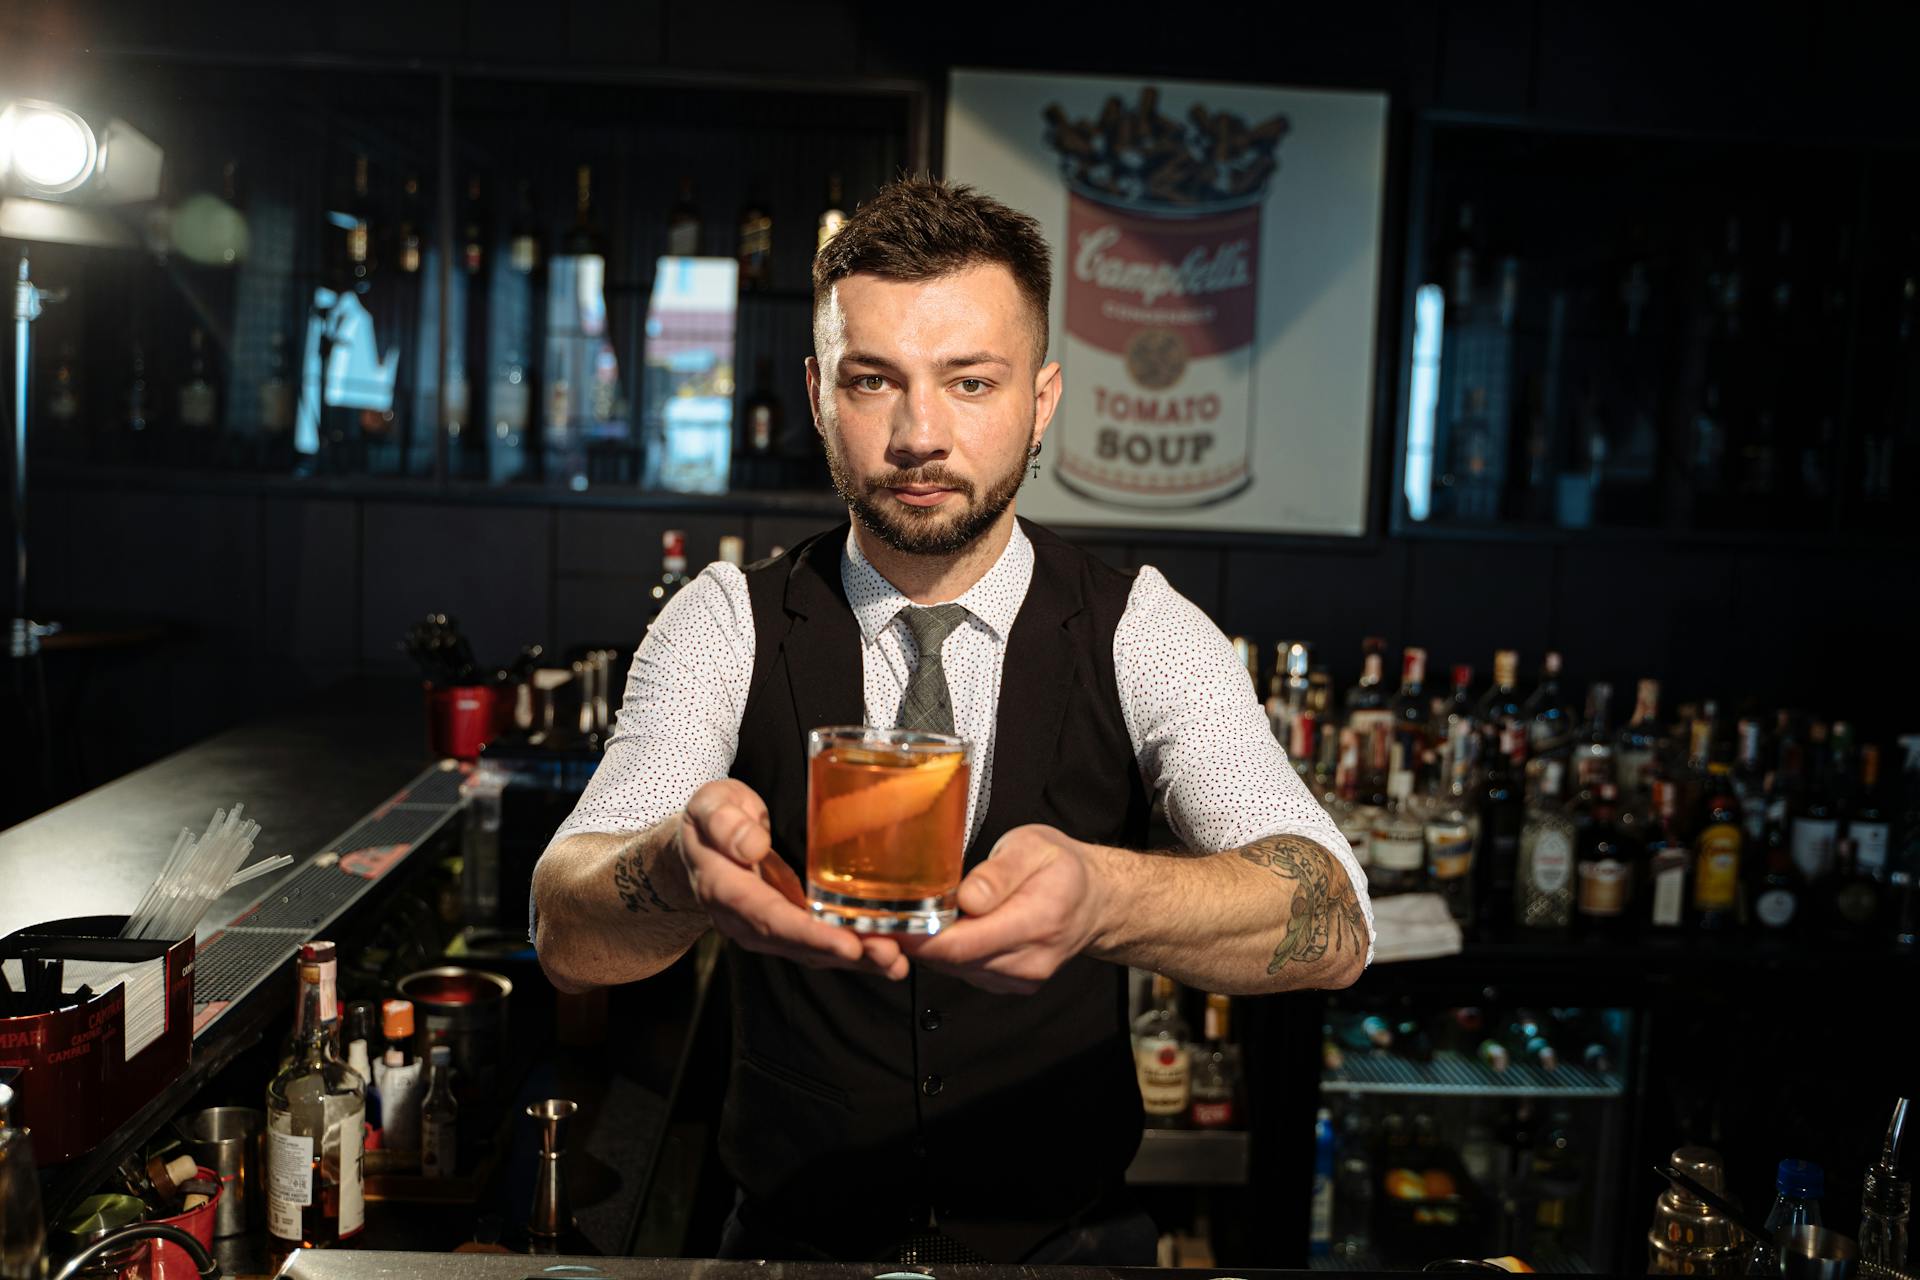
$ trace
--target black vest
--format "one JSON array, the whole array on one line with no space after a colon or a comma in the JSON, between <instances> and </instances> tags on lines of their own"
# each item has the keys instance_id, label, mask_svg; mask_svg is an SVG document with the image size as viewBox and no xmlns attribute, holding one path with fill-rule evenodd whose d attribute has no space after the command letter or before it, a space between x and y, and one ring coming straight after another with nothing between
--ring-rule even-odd
<instances>
[{"instance_id":1,"label":"black vest","mask_svg":"<svg viewBox=\"0 0 1920 1280\"><path fill-rule=\"evenodd\" d=\"M1123 969L1076 957L1031 997L995 995L918 966L906 981L806 968L729 946L735 1049L720 1140L723 1157L761 1221L846 1261L884 1258L933 1211L941 1229L994 1261L1015 1261L1061 1224L1119 1186L1141 1138L1142 1112L1129 1043ZM1138 848L1144 840L1149 803L1121 713L1111 647L1133 580L1024 520L1036 557L1031 585L1009 635L1002 672L989 803L965 859L971 869L1016 825L1044 822L1084 841ZM862 634L844 592L840 565L848 529L843 525L747 571L756 637L755 667L732 772L767 801L776 851L805 877L808 728L864 722Z\"/></svg>"}]
</instances>

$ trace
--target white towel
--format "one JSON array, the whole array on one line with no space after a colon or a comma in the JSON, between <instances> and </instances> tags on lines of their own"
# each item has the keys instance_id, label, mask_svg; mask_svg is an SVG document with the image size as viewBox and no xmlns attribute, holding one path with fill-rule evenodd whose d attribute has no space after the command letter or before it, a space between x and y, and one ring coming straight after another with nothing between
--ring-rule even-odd
<instances>
[{"instance_id":1,"label":"white towel","mask_svg":"<svg viewBox=\"0 0 1920 1280\"><path fill-rule=\"evenodd\" d=\"M1429 893L1410 893L1374 899L1373 907L1376 936L1373 960L1375 964L1435 957L1459 953L1463 946L1463 933L1452 917L1442 896Z\"/></svg>"}]
</instances>

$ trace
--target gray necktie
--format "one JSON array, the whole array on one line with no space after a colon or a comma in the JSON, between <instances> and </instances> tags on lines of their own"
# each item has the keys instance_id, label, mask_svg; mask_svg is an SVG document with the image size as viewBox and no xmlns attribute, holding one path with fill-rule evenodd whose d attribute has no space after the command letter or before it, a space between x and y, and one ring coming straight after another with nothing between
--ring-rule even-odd
<instances>
[{"instance_id":1,"label":"gray necktie","mask_svg":"<svg viewBox=\"0 0 1920 1280\"><path fill-rule=\"evenodd\" d=\"M943 666L942 645L947 636L967 618L969 612L959 604L946 604L926 608L908 607L902 611L919 652L918 664L907 684L898 719L898 728L948 734L954 733L954 715Z\"/></svg>"}]
</instances>

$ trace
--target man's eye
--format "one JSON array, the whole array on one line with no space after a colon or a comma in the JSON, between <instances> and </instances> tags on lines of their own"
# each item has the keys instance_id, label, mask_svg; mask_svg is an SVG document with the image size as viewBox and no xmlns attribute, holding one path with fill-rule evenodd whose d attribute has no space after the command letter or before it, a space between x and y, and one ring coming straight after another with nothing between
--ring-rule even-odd
<instances>
[{"instance_id":1,"label":"man's eye","mask_svg":"<svg viewBox=\"0 0 1920 1280\"><path fill-rule=\"evenodd\" d=\"M877 392L884 389L885 379L882 375L861 375L855 379L855 386L862 390Z\"/></svg>"},{"instance_id":2,"label":"man's eye","mask_svg":"<svg viewBox=\"0 0 1920 1280\"><path fill-rule=\"evenodd\" d=\"M987 387L983 380L976 378L966 378L959 381L959 385L964 392L970 395L980 394Z\"/></svg>"}]
</instances>

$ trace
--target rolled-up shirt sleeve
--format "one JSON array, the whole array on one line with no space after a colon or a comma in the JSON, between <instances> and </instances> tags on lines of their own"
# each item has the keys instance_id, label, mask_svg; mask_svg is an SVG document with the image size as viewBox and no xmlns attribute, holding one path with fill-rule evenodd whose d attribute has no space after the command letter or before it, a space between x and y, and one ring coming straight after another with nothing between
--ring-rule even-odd
<instances>
[{"instance_id":1,"label":"rolled-up shirt sleeve","mask_svg":"<svg viewBox=\"0 0 1920 1280\"><path fill-rule=\"evenodd\" d=\"M1275 737L1253 685L1226 637L1204 612L1172 588L1159 570L1140 568L1114 639L1115 670L1123 713L1146 786L1163 800L1169 825L1187 848L1202 854L1232 849L1275 834L1308 838L1333 854L1347 873L1367 920L1370 964L1375 930L1365 875L1335 823L1298 776Z\"/></svg>"},{"instance_id":2,"label":"rolled-up shirt sleeve","mask_svg":"<svg viewBox=\"0 0 1920 1280\"><path fill-rule=\"evenodd\" d=\"M679 810L701 785L727 776L733 762L753 668L755 639L746 578L737 566L717 561L673 597L650 626L631 663L615 727L600 762L576 806L549 842L548 849L575 834L640 832Z\"/></svg>"}]
</instances>

